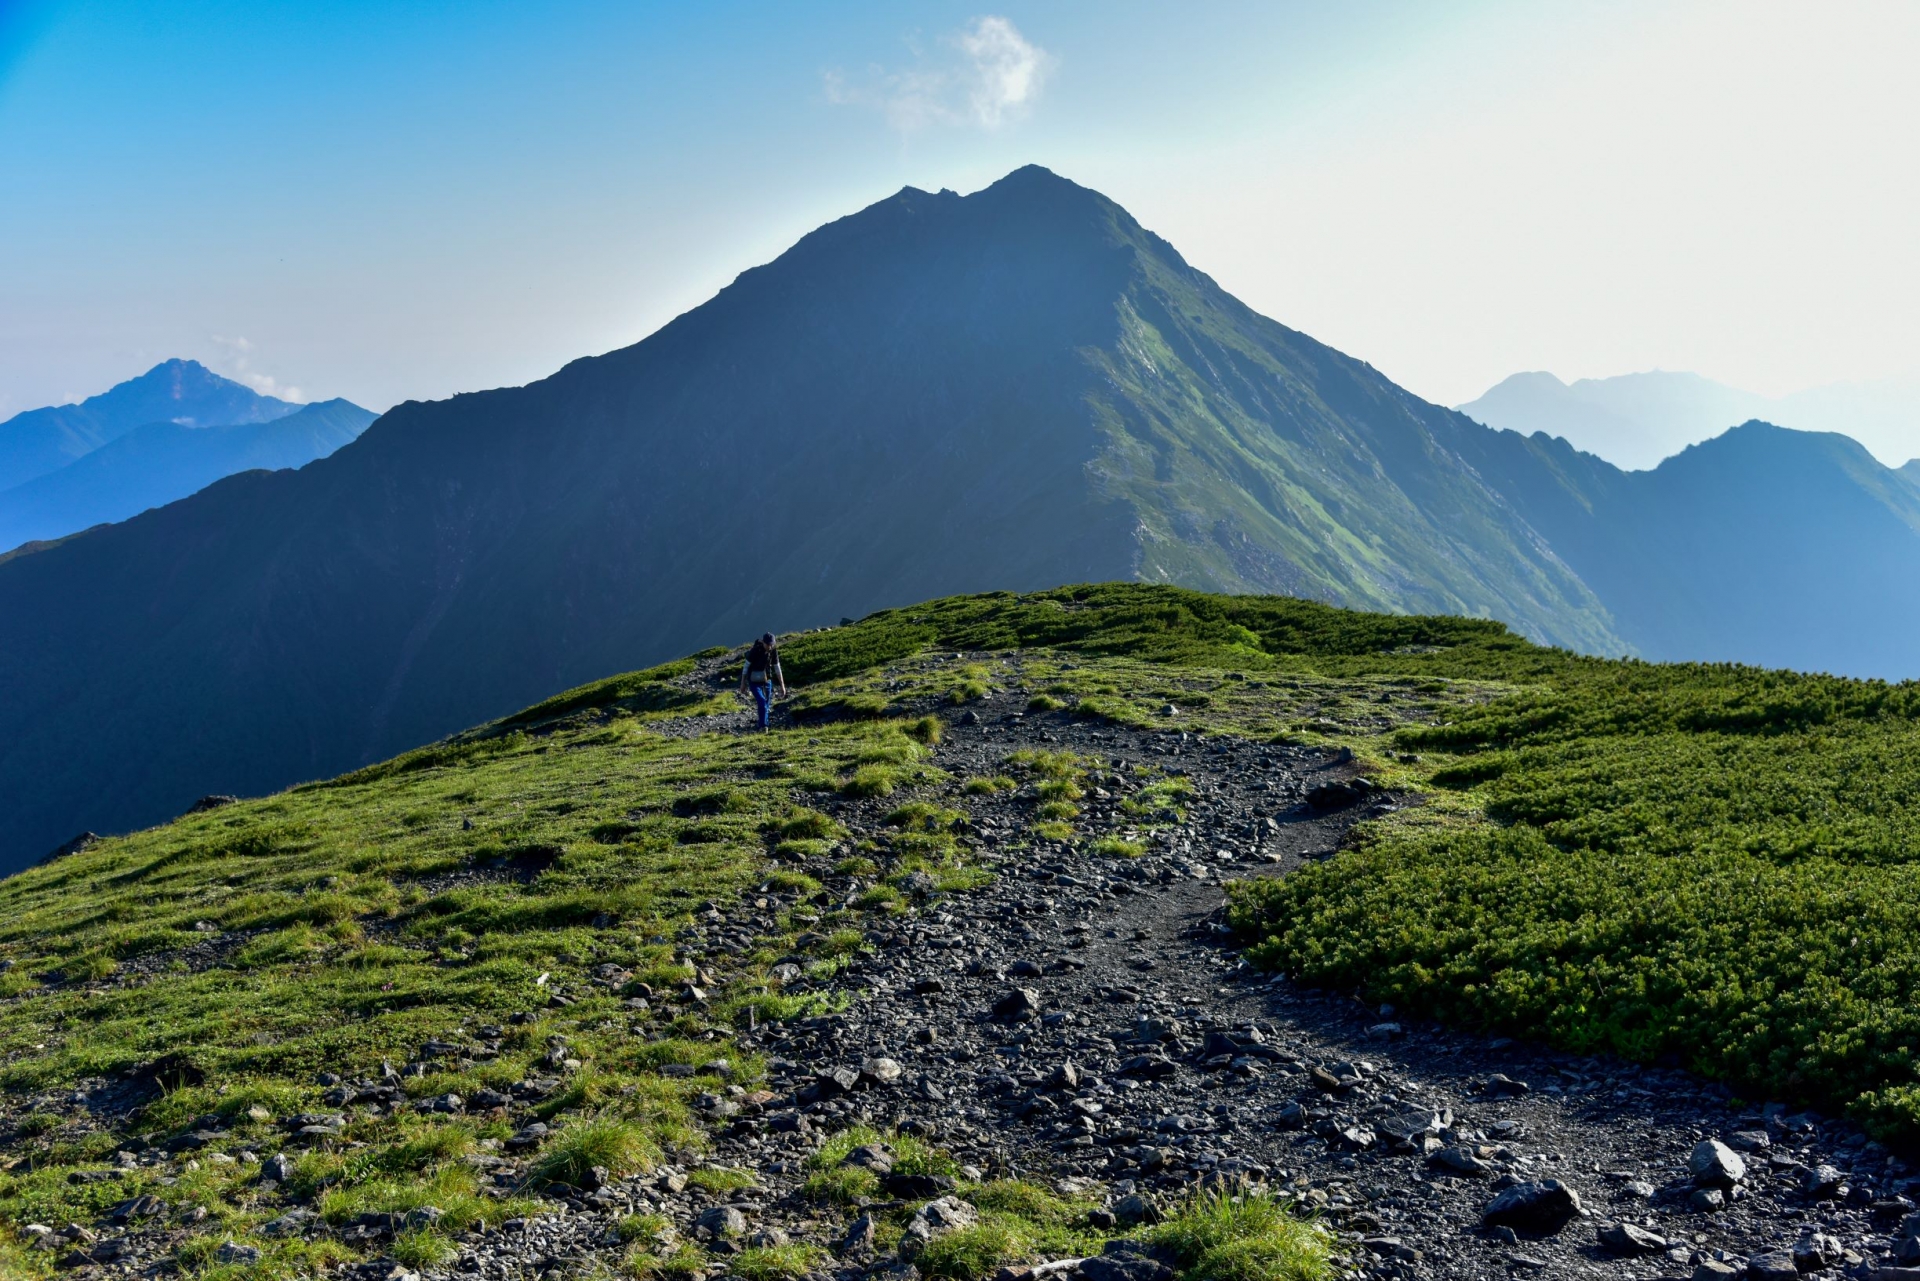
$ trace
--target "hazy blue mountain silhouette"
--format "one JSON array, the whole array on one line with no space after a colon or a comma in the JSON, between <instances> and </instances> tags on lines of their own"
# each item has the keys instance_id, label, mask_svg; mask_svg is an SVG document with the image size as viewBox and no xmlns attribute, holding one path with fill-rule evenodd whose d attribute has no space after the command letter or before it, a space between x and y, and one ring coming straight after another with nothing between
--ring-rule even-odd
<instances>
[{"instance_id":1,"label":"hazy blue mountain silhouette","mask_svg":"<svg viewBox=\"0 0 1920 1281\"><path fill-rule=\"evenodd\" d=\"M355 439L377 416L345 400L338 399L296 407L294 412L268 420L206 426L159 422L133 428L61 468L0 493L0 551L31 540L56 539L100 523L115 521L182 498L225 476L251 469L298 468Z\"/></svg>"},{"instance_id":2,"label":"hazy blue mountain silhouette","mask_svg":"<svg viewBox=\"0 0 1920 1281\"><path fill-rule=\"evenodd\" d=\"M1920 381L1905 379L1829 384L1774 398L1732 387L1693 373L1655 371L1565 383L1545 372L1516 373L1459 409L1481 423L1526 434L1542 431L1624 468L1647 470L1690 445L1701 443L1744 421L1760 420L1800 431L1844 433L1884 459L1904 461L1920 450Z\"/></svg>"},{"instance_id":3,"label":"hazy blue mountain silhouette","mask_svg":"<svg viewBox=\"0 0 1920 1281\"><path fill-rule=\"evenodd\" d=\"M1843 435L1793 431L1754 420L1685 450L1651 470L1626 472L1545 434L1488 433L1472 461L1607 604L1613 625L1638 655L1652 659L1731 661L1897 679L1920 677L1920 489Z\"/></svg>"},{"instance_id":4,"label":"hazy blue mountain silhouette","mask_svg":"<svg viewBox=\"0 0 1920 1281\"><path fill-rule=\"evenodd\" d=\"M60 468L137 427L158 422L202 426L263 422L295 412L300 406L260 394L211 372L194 360L166 360L144 374L76 404L29 410L0 423L0 492Z\"/></svg>"}]
</instances>

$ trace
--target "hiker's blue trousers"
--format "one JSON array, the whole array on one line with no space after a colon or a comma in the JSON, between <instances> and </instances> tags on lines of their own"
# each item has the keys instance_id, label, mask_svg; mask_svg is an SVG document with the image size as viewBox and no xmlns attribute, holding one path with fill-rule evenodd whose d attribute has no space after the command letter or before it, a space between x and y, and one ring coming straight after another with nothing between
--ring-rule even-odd
<instances>
[{"instance_id":1,"label":"hiker's blue trousers","mask_svg":"<svg viewBox=\"0 0 1920 1281\"><path fill-rule=\"evenodd\" d=\"M770 682L757 682L750 685L756 705L759 728L768 729L772 698Z\"/></svg>"}]
</instances>

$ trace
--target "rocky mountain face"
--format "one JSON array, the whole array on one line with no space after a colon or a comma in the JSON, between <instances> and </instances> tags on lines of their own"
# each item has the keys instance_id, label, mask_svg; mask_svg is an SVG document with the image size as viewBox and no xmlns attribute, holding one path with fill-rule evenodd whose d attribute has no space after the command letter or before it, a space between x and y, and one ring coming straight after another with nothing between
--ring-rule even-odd
<instances>
[{"instance_id":1,"label":"rocky mountain face","mask_svg":"<svg viewBox=\"0 0 1920 1281\"><path fill-rule=\"evenodd\" d=\"M0 848L16 867L85 827L117 829L171 815L205 792L259 792L378 758L604 673L776 626L803 626L935 594L1132 577L1305 594L1357 605L1500 616L1533 635L1605 652L1623 648L1592 591L1458 454L1460 439L1485 430L1402 391L1369 367L1250 312L1099 194L1031 168L970 197L909 190L820 230L637 346L573 364L539 384L396 408L349 447L298 472L236 475L185 501L0 564L0 781L20 801L0 817Z\"/></svg>"},{"instance_id":2,"label":"rocky mountain face","mask_svg":"<svg viewBox=\"0 0 1920 1281\"><path fill-rule=\"evenodd\" d=\"M63 467L139 426L162 422L185 426L207 426L266 422L296 412L297 405L255 393L248 388L212 373L196 361L168 360L141 375L80 403L26 411L0 423L0 491L5 491Z\"/></svg>"},{"instance_id":3,"label":"rocky mountain face","mask_svg":"<svg viewBox=\"0 0 1920 1281\"><path fill-rule=\"evenodd\" d=\"M244 470L296 468L325 455L356 438L377 416L344 399L304 405L273 419L201 426L164 421L134 428L60 468L0 493L0 550L36 540L57 539L101 523L116 521L190 495L217 480Z\"/></svg>"}]
</instances>

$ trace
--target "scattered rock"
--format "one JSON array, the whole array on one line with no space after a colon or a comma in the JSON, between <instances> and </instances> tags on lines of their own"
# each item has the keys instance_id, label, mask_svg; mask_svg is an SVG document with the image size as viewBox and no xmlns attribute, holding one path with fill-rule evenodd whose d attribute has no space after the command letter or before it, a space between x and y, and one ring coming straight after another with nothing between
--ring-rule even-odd
<instances>
[{"instance_id":1,"label":"scattered rock","mask_svg":"<svg viewBox=\"0 0 1920 1281\"><path fill-rule=\"evenodd\" d=\"M1039 1014L1041 1009L1040 993L1030 988L1014 988L1005 993L994 1002L991 1012L994 1018L1006 1022L1018 1022L1031 1020Z\"/></svg>"},{"instance_id":2,"label":"scattered rock","mask_svg":"<svg viewBox=\"0 0 1920 1281\"><path fill-rule=\"evenodd\" d=\"M1528 1235L1550 1235L1559 1231L1583 1211L1576 1191L1557 1180L1548 1179L1518 1183L1500 1192L1486 1208L1482 1219L1490 1226L1505 1226Z\"/></svg>"},{"instance_id":3,"label":"scattered rock","mask_svg":"<svg viewBox=\"0 0 1920 1281\"><path fill-rule=\"evenodd\" d=\"M970 1227L979 1221L978 1211L969 1203L954 1196L945 1196L930 1202L916 1210L906 1226L901 1247L903 1256L909 1255L932 1239L958 1229Z\"/></svg>"},{"instance_id":4,"label":"scattered rock","mask_svg":"<svg viewBox=\"0 0 1920 1281\"><path fill-rule=\"evenodd\" d=\"M1160 1217L1158 1206L1148 1197L1138 1193L1131 1193L1120 1198L1111 1205L1110 1211L1120 1227L1127 1228L1156 1223Z\"/></svg>"},{"instance_id":5,"label":"scattered rock","mask_svg":"<svg viewBox=\"0 0 1920 1281\"><path fill-rule=\"evenodd\" d=\"M1666 1250L1670 1247L1667 1239L1651 1231L1630 1223L1609 1223L1601 1228L1598 1234L1600 1245L1615 1253L1625 1255L1658 1253Z\"/></svg>"},{"instance_id":6,"label":"scattered rock","mask_svg":"<svg viewBox=\"0 0 1920 1281\"><path fill-rule=\"evenodd\" d=\"M1696 1184L1704 1188L1730 1189L1746 1177L1746 1163L1738 1154L1725 1144L1713 1139L1706 1139L1696 1145L1689 1158L1689 1169Z\"/></svg>"},{"instance_id":7,"label":"scattered rock","mask_svg":"<svg viewBox=\"0 0 1920 1281\"><path fill-rule=\"evenodd\" d=\"M706 1210L695 1221L695 1229L716 1238L729 1239L743 1235L747 1231L748 1225L745 1215L739 1208L731 1205L722 1205Z\"/></svg>"},{"instance_id":8,"label":"scattered rock","mask_svg":"<svg viewBox=\"0 0 1920 1281\"><path fill-rule=\"evenodd\" d=\"M862 1214L851 1222L846 1232L835 1245L835 1252L843 1256L861 1256L871 1254L875 1247L877 1225L871 1215Z\"/></svg>"},{"instance_id":9,"label":"scattered rock","mask_svg":"<svg viewBox=\"0 0 1920 1281\"><path fill-rule=\"evenodd\" d=\"M1836 1197L1845 1180L1843 1173L1831 1165L1821 1164L1804 1171L1800 1177L1800 1186L1803 1193L1811 1198L1822 1200Z\"/></svg>"}]
</instances>

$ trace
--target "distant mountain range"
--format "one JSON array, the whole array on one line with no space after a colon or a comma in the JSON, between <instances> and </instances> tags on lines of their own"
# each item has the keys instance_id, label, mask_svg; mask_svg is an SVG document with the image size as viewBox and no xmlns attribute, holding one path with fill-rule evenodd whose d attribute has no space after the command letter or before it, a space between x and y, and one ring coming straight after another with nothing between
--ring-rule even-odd
<instances>
[{"instance_id":1,"label":"distant mountain range","mask_svg":"<svg viewBox=\"0 0 1920 1281\"><path fill-rule=\"evenodd\" d=\"M1545 371L1514 374L1459 410L1485 425L1529 434L1540 430L1626 469L1644 470L1743 421L1760 420L1801 430L1835 432L1853 437L1881 459L1907 461L1920 451L1920 385L1897 380L1857 384L1832 384L1776 399L1733 388L1692 373L1657 371L1566 383Z\"/></svg>"},{"instance_id":2,"label":"distant mountain range","mask_svg":"<svg viewBox=\"0 0 1920 1281\"><path fill-rule=\"evenodd\" d=\"M0 492L63 467L137 427L158 422L203 426L266 422L293 412L299 406L264 395L216 375L195 361L169 359L140 376L77 404L29 410L0 423Z\"/></svg>"},{"instance_id":3,"label":"distant mountain range","mask_svg":"<svg viewBox=\"0 0 1920 1281\"><path fill-rule=\"evenodd\" d=\"M570 365L540 383L394 408L355 441L298 471L243 472L170 506L0 561L0 818L0 866L17 866L85 828L120 829L176 814L204 792L255 793L353 767L522 706L569 685L710 645L947 594L1117 578L1302 595L1350 606L1499 617L1531 637L1591 652L1755 661L1885 675L1920 674L1912 630L1920 602L1920 489L1848 440L1748 424L1645 473L1627 473L1548 435L1494 430L1404 392L1368 365L1250 311L1107 198L1031 167L969 197L909 189L817 231L637 345Z\"/></svg>"},{"instance_id":4,"label":"distant mountain range","mask_svg":"<svg viewBox=\"0 0 1920 1281\"><path fill-rule=\"evenodd\" d=\"M0 553L30 541L57 539L100 523L116 521L190 495L214 481L243 470L299 467L353 440L377 416L343 399L302 406L259 394L187 360L171 360L80 404L26 411L0 424Z\"/></svg>"},{"instance_id":5,"label":"distant mountain range","mask_svg":"<svg viewBox=\"0 0 1920 1281\"><path fill-rule=\"evenodd\" d=\"M0 493L0 550L33 540L53 539L105 522L116 521L189 495L221 478L244 470L297 468L354 440L377 416L345 400L337 399L294 408L293 412L266 421L199 427L162 422L136 427L65 466Z\"/></svg>"}]
</instances>

